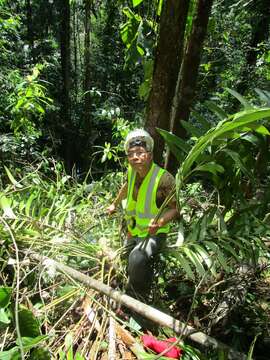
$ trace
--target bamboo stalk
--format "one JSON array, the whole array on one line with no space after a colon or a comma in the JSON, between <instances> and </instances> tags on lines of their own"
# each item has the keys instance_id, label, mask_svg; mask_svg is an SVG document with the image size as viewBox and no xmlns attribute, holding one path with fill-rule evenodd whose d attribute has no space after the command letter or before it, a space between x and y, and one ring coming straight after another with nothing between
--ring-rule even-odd
<instances>
[{"instance_id":1,"label":"bamboo stalk","mask_svg":"<svg viewBox=\"0 0 270 360\"><path fill-rule=\"evenodd\" d=\"M117 360L116 353L116 335L115 326L115 322L112 316L110 316L109 321L109 339L108 356L108 360Z\"/></svg>"},{"instance_id":2,"label":"bamboo stalk","mask_svg":"<svg viewBox=\"0 0 270 360\"><path fill-rule=\"evenodd\" d=\"M160 325L171 329L178 335L189 338L196 343L206 348L221 349L225 351L228 355L228 359L243 360L247 358L245 354L239 352L234 350L227 345L188 325L175 319L171 316L160 311L112 288L111 287L80 272L68 266L50 259L52 265L59 271L70 276L70 277L103 294L143 316ZM30 257L39 261L42 263L49 258L33 253L30 255Z\"/></svg>"}]
</instances>

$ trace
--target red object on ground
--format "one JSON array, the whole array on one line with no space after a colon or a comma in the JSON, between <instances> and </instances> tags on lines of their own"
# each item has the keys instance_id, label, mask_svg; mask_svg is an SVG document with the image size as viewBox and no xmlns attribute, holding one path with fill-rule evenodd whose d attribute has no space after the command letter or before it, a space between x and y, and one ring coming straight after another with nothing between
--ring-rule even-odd
<instances>
[{"instance_id":1,"label":"red object on ground","mask_svg":"<svg viewBox=\"0 0 270 360\"><path fill-rule=\"evenodd\" d=\"M155 351L158 355L159 354L172 345L170 344L174 342L178 339L174 338L170 338L166 340L158 340L154 337L149 335L144 335L143 334L142 339L144 346ZM183 352L183 350L178 347L174 346L174 347L164 354L163 356L172 358L176 359L180 358Z\"/></svg>"}]
</instances>

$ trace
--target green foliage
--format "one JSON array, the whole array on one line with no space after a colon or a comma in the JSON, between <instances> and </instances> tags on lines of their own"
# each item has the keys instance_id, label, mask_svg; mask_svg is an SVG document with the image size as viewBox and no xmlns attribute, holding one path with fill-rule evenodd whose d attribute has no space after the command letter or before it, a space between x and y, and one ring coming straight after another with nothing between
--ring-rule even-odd
<instances>
[{"instance_id":1,"label":"green foliage","mask_svg":"<svg viewBox=\"0 0 270 360\"><path fill-rule=\"evenodd\" d=\"M16 135L20 136L20 134L23 134L36 137L40 136L40 130L36 127L35 121L39 121L43 117L45 113L44 107L49 106L52 102L52 100L46 96L46 88L38 82L38 78L41 70L43 66L39 64L34 67L32 75L28 75L22 82L16 84L15 92L10 95L10 104L11 112L13 119L11 122L11 127Z\"/></svg>"},{"instance_id":2,"label":"green foliage","mask_svg":"<svg viewBox=\"0 0 270 360\"><path fill-rule=\"evenodd\" d=\"M23 344L23 348L25 352L25 353L29 351L33 348L41 344L47 337L48 336L39 336L35 338L30 338L24 337L22 338ZM16 346L11 349L7 351L1 351L0 353L1 359L6 360L19 360L20 358L20 351L19 346ZM45 360L49 357L45 356L44 359ZM43 360L41 357L40 360ZM44 355L44 350L43 353Z\"/></svg>"},{"instance_id":3,"label":"green foliage","mask_svg":"<svg viewBox=\"0 0 270 360\"><path fill-rule=\"evenodd\" d=\"M120 31L122 40L126 48L125 53L125 67L129 67L132 68L140 64L143 64L144 78L139 87L138 93L140 98L146 101L148 97L151 87L153 69L154 59L153 52L155 45L155 40L157 28L155 21L150 18L144 17L137 13L133 12L130 8L127 7L123 9L123 14L127 17L127 21L122 25ZM157 4L153 4L155 11L160 12L161 1ZM133 3L136 7L140 2L136 1L136 5Z\"/></svg>"},{"instance_id":4,"label":"green foliage","mask_svg":"<svg viewBox=\"0 0 270 360\"><path fill-rule=\"evenodd\" d=\"M117 163L121 166L123 166L122 160L124 148L124 142L127 135L132 129L135 125L132 125L127 121L122 118L117 117L112 120L113 127L112 125L112 141L113 143L109 143L105 142L104 146L95 146L101 149L93 154L96 155L102 154L101 163L107 162L111 160ZM117 145L112 144L114 143Z\"/></svg>"},{"instance_id":5,"label":"green foliage","mask_svg":"<svg viewBox=\"0 0 270 360\"><path fill-rule=\"evenodd\" d=\"M258 140L270 135L268 131L259 121L264 118L268 120L270 113L270 108L254 108L240 95L233 92L247 109L224 118L225 113L219 107L211 105L212 111L223 118L216 126L207 131L204 135L200 136L202 129L198 129L188 123L184 123L185 128L192 136L195 143L190 151L187 144L170 133L160 130L161 135L165 138L170 148L181 162L176 179L176 190L181 209L184 207L189 195L182 196L186 184L194 179L202 178L207 187L212 186L214 195L211 204L206 199L206 204L202 207L203 211L199 217L190 219L184 244L175 250L168 251L174 257L176 262L184 271L187 277L194 281L197 273L202 279L210 273L214 276L221 268L230 274L233 270L233 264L240 262L249 262L255 267L261 257L269 258L268 250L260 236L268 236L270 228L261 221L265 215L264 203L249 202L242 190L245 183L250 181L256 191L255 185L261 180L257 171L255 157L260 149L261 141L255 142L251 139L247 140L246 136L251 133ZM251 149L249 140L254 144Z\"/></svg>"},{"instance_id":6,"label":"green foliage","mask_svg":"<svg viewBox=\"0 0 270 360\"><path fill-rule=\"evenodd\" d=\"M12 288L10 287L3 287L3 285L0 289L0 329L3 327L7 326L10 322L10 311L11 310L7 309L10 303Z\"/></svg>"},{"instance_id":7,"label":"green foliage","mask_svg":"<svg viewBox=\"0 0 270 360\"><path fill-rule=\"evenodd\" d=\"M24 252L31 248L31 251L54 255L58 260L69 263L74 267L90 269L97 265L99 261L95 254L98 250L99 246L89 233L89 220L92 229L93 222L98 221L98 216L91 220L91 211L89 217L89 208L96 209L93 204L96 200L94 192L88 190L86 182L81 185L74 182L71 177L62 172L62 165L55 163L45 163L38 165L52 177L48 179L37 170L30 167L25 170L25 174L13 173L6 167L5 187L1 191L0 200L0 215L1 221L0 228L1 238L4 245L0 260L1 272L1 280L12 285L14 280L9 272L10 265L14 264L13 243L7 228L11 228L14 239L20 248L21 271L20 288L28 299L26 304L31 304L31 310L22 305L19 306L18 321L22 339L23 350L33 359L50 358L50 352L40 349L42 343L49 338L45 335L41 335L41 323L48 321L46 311L41 311L43 304L38 296L42 296L38 287L42 286L46 287L54 282L57 276L56 272L52 265L48 263L41 274L33 272L31 263L23 265ZM15 339L13 333L15 314L14 300L9 286L3 286L0 290L0 330L5 329L10 330L11 334L3 347L5 351L0 354L1 358L11 359L20 358L20 346L14 346ZM72 305L75 295L79 295L78 288L68 288L64 286L58 286L54 293L59 298L54 301L63 307ZM82 359L79 353L74 355L74 359ZM59 306L59 314L55 313L55 317L63 315ZM29 295L30 291L39 295Z\"/></svg>"},{"instance_id":8,"label":"green foliage","mask_svg":"<svg viewBox=\"0 0 270 360\"><path fill-rule=\"evenodd\" d=\"M133 6L134 7L138 6L139 4L143 2L143 0L132 0Z\"/></svg>"},{"instance_id":9,"label":"green foliage","mask_svg":"<svg viewBox=\"0 0 270 360\"><path fill-rule=\"evenodd\" d=\"M40 336L40 325L35 317L31 311L26 308L20 308L18 315L19 319L20 331L22 337L30 338L34 338Z\"/></svg>"},{"instance_id":10,"label":"green foliage","mask_svg":"<svg viewBox=\"0 0 270 360\"><path fill-rule=\"evenodd\" d=\"M4 286L0 287L0 308L5 308L9 305L12 291L12 288L8 287L2 287Z\"/></svg>"},{"instance_id":11,"label":"green foliage","mask_svg":"<svg viewBox=\"0 0 270 360\"><path fill-rule=\"evenodd\" d=\"M145 56L148 57L152 55L152 48L153 44L151 36L153 29L154 25L152 21L144 19L138 14L136 14L129 8L124 8L123 11L124 14L128 19L126 23L122 25L121 30L121 38L127 49L125 58L126 66L129 66L136 63Z\"/></svg>"}]
</instances>

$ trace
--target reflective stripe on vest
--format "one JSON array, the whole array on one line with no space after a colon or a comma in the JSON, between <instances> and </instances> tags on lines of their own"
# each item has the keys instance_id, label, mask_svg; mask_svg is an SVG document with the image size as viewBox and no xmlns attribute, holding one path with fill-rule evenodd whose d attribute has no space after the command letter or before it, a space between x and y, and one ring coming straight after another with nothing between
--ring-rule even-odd
<instances>
[{"instance_id":1,"label":"reflective stripe on vest","mask_svg":"<svg viewBox=\"0 0 270 360\"><path fill-rule=\"evenodd\" d=\"M129 165L128 172L128 190L127 194L126 217L127 221L128 229L132 236L145 237L148 235L148 227L150 222L157 214L159 210L156 205L156 196L159 182L165 170L153 163L148 173L141 184L138 192L136 202L133 198L134 187L136 178L136 173ZM164 225L166 226L160 228L156 233L167 233L169 230L169 225Z\"/></svg>"}]
</instances>

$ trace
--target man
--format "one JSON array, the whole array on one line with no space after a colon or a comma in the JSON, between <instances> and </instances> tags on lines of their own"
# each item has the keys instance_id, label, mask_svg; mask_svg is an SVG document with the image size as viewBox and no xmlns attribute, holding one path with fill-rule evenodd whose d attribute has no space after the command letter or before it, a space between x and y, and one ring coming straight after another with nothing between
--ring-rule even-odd
<instances>
[{"instance_id":1,"label":"man","mask_svg":"<svg viewBox=\"0 0 270 360\"><path fill-rule=\"evenodd\" d=\"M126 199L126 208L125 208L128 233L127 245L132 249L129 254L128 269L129 280L128 285L127 292L138 299L145 301L150 293L153 274L153 267L154 255L161 249L165 242L166 236L170 229L169 223L179 216L175 199L172 200L164 210L157 220L154 220L162 204L174 186L174 179L172 175L165 170L161 168L153 162L153 151L154 143L152 138L147 132L142 129L137 129L130 132L127 137L125 143L125 150L129 163L127 180L122 187L113 203L107 209L109 214L113 213L122 200Z\"/></svg>"}]
</instances>

